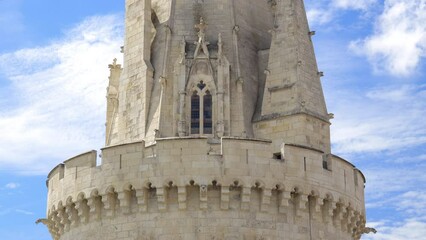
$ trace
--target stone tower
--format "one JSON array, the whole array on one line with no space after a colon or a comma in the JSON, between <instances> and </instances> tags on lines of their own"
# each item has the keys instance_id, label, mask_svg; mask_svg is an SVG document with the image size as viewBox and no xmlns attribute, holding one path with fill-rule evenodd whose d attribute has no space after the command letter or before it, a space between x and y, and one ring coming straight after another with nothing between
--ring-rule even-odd
<instances>
[{"instance_id":1,"label":"stone tower","mask_svg":"<svg viewBox=\"0 0 426 240\"><path fill-rule=\"evenodd\" d=\"M102 151L102 164L97 166L97 153L93 151L76 156L57 166L48 176L48 205L47 218L40 221L46 224L55 240L94 239L157 240L239 239L243 240L314 239L342 240L359 239L365 229L364 176L357 168L347 161L330 153L330 119L332 115L327 112L311 38L314 33L309 30L303 0L126 0L124 59L123 67L115 61L109 67L111 72L107 94L106 146Z\"/></svg>"}]
</instances>

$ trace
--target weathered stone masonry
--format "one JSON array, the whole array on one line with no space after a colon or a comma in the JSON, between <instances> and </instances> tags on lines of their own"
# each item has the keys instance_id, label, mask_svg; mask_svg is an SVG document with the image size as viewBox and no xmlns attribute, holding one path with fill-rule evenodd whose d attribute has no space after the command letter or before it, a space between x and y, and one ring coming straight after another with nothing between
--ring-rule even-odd
<instances>
[{"instance_id":1,"label":"weathered stone masonry","mask_svg":"<svg viewBox=\"0 0 426 240\"><path fill-rule=\"evenodd\" d=\"M309 29L303 0L126 0L125 35L123 50L124 58L123 66L115 61L109 66L110 75L107 93L106 126L106 146L99 155L101 164L97 165L97 152L92 151L67 160L52 170L48 177L48 203L47 218L39 220L47 226L54 240L97 239L143 240L147 239L164 240L234 239L249 240L308 239L347 240L358 239L369 230L365 226L364 176L353 164L331 153L330 134L330 119L334 116L327 111L312 42L313 32Z\"/></svg>"},{"instance_id":2,"label":"weathered stone masonry","mask_svg":"<svg viewBox=\"0 0 426 240\"><path fill-rule=\"evenodd\" d=\"M333 171L323 169L322 163L323 153L294 145L285 146L285 159L278 160L272 158L270 141L252 139L224 138L217 144L209 144L208 139L192 138L157 139L157 144L145 147L145 143L141 142L105 148L102 152L102 166L96 167L96 152L90 152L71 159L54 169L49 176L48 227L55 239L92 239L130 239L142 229L152 235L151 239L207 239L215 237L228 239L231 234L251 240L260 235L273 239L306 239L308 233L315 239L358 239L364 228L365 218L363 192L364 178L361 172L348 162L333 156ZM127 224L140 226L123 231Z\"/></svg>"}]
</instances>

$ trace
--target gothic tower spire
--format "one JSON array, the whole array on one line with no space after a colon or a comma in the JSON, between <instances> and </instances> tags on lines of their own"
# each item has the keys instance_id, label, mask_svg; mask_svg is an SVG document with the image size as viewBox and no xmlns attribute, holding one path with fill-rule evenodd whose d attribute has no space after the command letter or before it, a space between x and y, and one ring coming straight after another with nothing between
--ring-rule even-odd
<instances>
[{"instance_id":1,"label":"gothic tower spire","mask_svg":"<svg viewBox=\"0 0 426 240\"><path fill-rule=\"evenodd\" d=\"M265 116L272 114L289 114L299 112L303 112L308 113L319 118L327 119L327 111L320 80L321 74L318 70L311 37L314 33L309 30L304 7L302 0L288 0L284 1L278 1L275 7L276 24L271 31L272 39L268 66L266 70L267 77L265 89L264 100L262 106L262 115Z\"/></svg>"},{"instance_id":2,"label":"gothic tower spire","mask_svg":"<svg viewBox=\"0 0 426 240\"><path fill-rule=\"evenodd\" d=\"M330 153L330 124L322 90L305 12L302 0L126 0L124 59L122 66L115 61L110 65L110 75L107 96L106 146L99 155L96 151L80 154L61 163L49 173L47 182L48 190L48 209L46 219L39 220L49 228L54 240L97 239L110 240L121 239L138 240L179 239L188 240L211 239L308 239L359 240L362 234L369 231L365 226L364 176L356 167L347 161Z\"/></svg>"},{"instance_id":3,"label":"gothic tower spire","mask_svg":"<svg viewBox=\"0 0 426 240\"><path fill-rule=\"evenodd\" d=\"M269 60L264 72L266 76L265 86L261 98L261 109L255 121L266 122L274 122L279 119L278 124L285 123L276 133L284 142L298 144L316 148L330 153L329 124L329 116L326 106L320 79L322 75L318 70L311 37L315 33L309 30L303 0L283 0L272 3L275 15L274 26L270 31L272 36L271 47L269 51ZM262 124L257 124L258 133L262 134Z\"/></svg>"}]
</instances>

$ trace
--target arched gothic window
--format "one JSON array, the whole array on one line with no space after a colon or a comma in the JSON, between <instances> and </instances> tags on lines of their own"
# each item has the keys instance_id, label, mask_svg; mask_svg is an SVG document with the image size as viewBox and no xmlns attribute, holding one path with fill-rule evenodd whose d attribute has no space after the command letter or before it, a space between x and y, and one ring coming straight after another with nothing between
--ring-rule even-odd
<instances>
[{"instance_id":1,"label":"arched gothic window","mask_svg":"<svg viewBox=\"0 0 426 240\"><path fill-rule=\"evenodd\" d=\"M191 105L190 103L191 108L190 113L191 111L191 123L190 130L191 134L213 134L213 102L212 95L207 86L202 80L196 86L191 96Z\"/></svg>"}]
</instances>

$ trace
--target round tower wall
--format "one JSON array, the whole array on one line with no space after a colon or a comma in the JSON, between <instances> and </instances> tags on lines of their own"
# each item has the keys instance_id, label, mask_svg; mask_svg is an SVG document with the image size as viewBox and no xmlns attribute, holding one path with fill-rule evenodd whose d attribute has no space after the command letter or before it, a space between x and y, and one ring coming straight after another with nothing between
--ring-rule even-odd
<instances>
[{"instance_id":1,"label":"round tower wall","mask_svg":"<svg viewBox=\"0 0 426 240\"><path fill-rule=\"evenodd\" d=\"M109 147L102 150L102 164L96 167L96 151L89 152L66 161L50 172L48 180L48 227L55 239L260 239L308 239L312 236L316 239L358 239L365 224L364 194L364 178L361 172L348 162L336 156L330 156L330 169L324 169L324 154L320 151L295 145L284 145L279 156L271 141L236 138L223 138L219 141L203 138L157 139L155 144L148 146L143 142Z\"/></svg>"}]
</instances>

